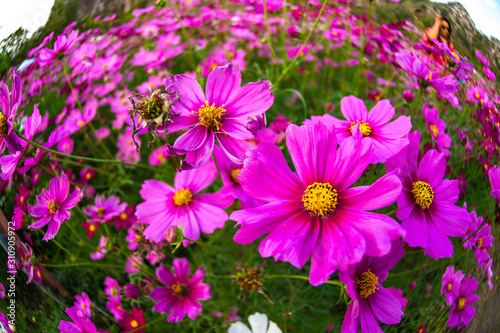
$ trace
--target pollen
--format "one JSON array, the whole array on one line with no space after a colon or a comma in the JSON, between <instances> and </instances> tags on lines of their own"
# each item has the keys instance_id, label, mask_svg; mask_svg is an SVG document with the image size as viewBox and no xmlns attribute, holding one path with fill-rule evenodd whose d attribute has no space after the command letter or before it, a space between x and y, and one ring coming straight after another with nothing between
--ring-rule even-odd
<instances>
[{"instance_id":1,"label":"pollen","mask_svg":"<svg viewBox=\"0 0 500 333\"><path fill-rule=\"evenodd\" d=\"M237 178L237 175L239 175L241 171L241 169L235 169L231 171L231 176L232 180L236 183L240 183L239 182Z\"/></svg>"},{"instance_id":2,"label":"pollen","mask_svg":"<svg viewBox=\"0 0 500 333\"><path fill-rule=\"evenodd\" d=\"M413 197L416 204L423 209L428 209L433 202L434 194L432 187L427 183L422 181L418 181L413 184L413 188L411 191Z\"/></svg>"},{"instance_id":3,"label":"pollen","mask_svg":"<svg viewBox=\"0 0 500 333\"><path fill-rule=\"evenodd\" d=\"M7 118L1 111L0 114L0 137L6 137L7 135L8 129Z\"/></svg>"},{"instance_id":4,"label":"pollen","mask_svg":"<svg viewBox=\"0 0 500 333\"><path fill-rule=\"evenodd\" d=\"M464 298L459 298L457 309L458 307L458 310L462 310L465 307L466 303L466 299Z\"/></svg>"},{"instance_id":5,"label":"pollen","mask_svg":"<svg viewBox=\"0 0 500 333\"><path fill-rule=\"evenodd\" d=\"M349 130L351 133L352 136L352 128L357 124L359 124L359 128L363 135L365 137L369 136L372 132L372 130L368 123L363 122L365 121L361 121L357 120L359 121L352 122Z\"/></svg>"},{"instance_id":6,"label":"pollen","mask_svg":"<svg viewBox=\"0 0 500 333\"><path fill-rule=\"evenodd\" d=\"M97 210L97 216L100 218L104 215L105 211L103 207L99 207Z\"/></svg>"},{"instance_id":7,"label":"pollen","mask_svg":"<svg viewBox=\"0 0 500 333\"><path fill-rule=\"evenodd\" d=\"M439 131L437 127L433 124L432 124L428 127L430 127L430 129L434 135L434 138L437 138L439 133Z\"/></svg>"},{"instance_id":8,"label":"pollen","mask_svg":"<svg viewBox=\"0 0 500 333\"><path fill-rule=\"evenodd\" d=\"M222 125L221 120L223 114L228 112L223 108L225 106L223 105L220 107L216 107L215 104L209 105L207 100L205 104L201 105L197 112L192 111L192 113L198 114L201 125L202 125L213 131L219 131Z\"/></svg>"},{"instance_id":9,"label":"pollen","mask_svg":"<svg viewBox=\"0 0 500 333\"><path fill-rule=\"evenodd\" d=\"M176 284L175 284L171 287L175 295L180 298L184 298L188 293L188 291L187 287L178 283Z\"/></svg>"},{"instance_id":10,"label":"pollen","mask_svg":"<svg viewBox=\"0 0 500 333\"><path fill-rule=\"evenodd\" d=\"M134 319L130 322L130 326L133 328L137 328L139 325L139 323Z\"/></svg>"},{"instance_id":11,"label":"pollen","mask_svg":"<svg viewBox=\"0 0 500 333\"><path fill-rule=\"evenodd\" d=\"M54 201L56 200L50 200L48 203L48 207L50 214L55 214L55 212L59 209L59 205Z\"/></svg>"},{"instance_id":12,"label":"pollen","mask_svg":"<svg viewBox=\"0 0 500 333\"><path fill-rule=\"evenodd\" d=\"M320 183L316 182L308 186L302 198L303 203L305 208L309 211L319 216L323 216L327 214L332 212L335 208L337 204L338 200L338 194L336 190L328 183Z\"/></svg>"},{"instance_id":13,"label":"pollen","mask_svg":"<svg viewBox=\"0 0 500 333\"><path fill-rule=\"evenodd\" d=\"M476 247L481 248L483 244L483 239L481 238L479 238L476 243Z\"/></svg>"},{"instance_id":14,"label":"pollen","mask_svg":"<svg viewBox=\"0 0 500 333\"><path fill-rule=\"evenodd\" d=\"M374 274L372 273L370 269L367 270L367 271L363 273L358 277L356 278L357 284L357 288L362 298L367 298L374 293L375 293L378 288L378 277Z\"/></svg>"},{"instance_id":15,"label":"pollen","mask_svg":"<svg viewBox=\"0 0 500 333\"><path fill-rule=\"evenodd\" d=\"M192 200L192 193L188 190L190 189L182 189L182 188L176 192L173 197L173 198L175 205L180 206L189 204Z\"/></svg>"}]
</instances>

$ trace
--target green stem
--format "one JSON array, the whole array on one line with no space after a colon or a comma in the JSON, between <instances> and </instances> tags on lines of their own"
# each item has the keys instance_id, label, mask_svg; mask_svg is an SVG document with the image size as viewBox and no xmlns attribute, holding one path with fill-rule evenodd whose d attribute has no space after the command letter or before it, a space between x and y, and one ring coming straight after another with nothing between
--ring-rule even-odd
<instances>
[{"instance_id":1,"label":"green stem","mask_svg":"<svg viewBox=\"0 0 500 333\"><path fill-rule=\"evenodd\" d=\"M268 39L269 48L271 52L272 56L271 63L271 73L274 73L273 68L274 62L275 64L276 55L274 49L272 45L272 37L269 23L268 18L268 14L267 9L266 0L263 0L264 12L264 16L268 33L269 35L269 41Z\"/></svg>"},{"instance_id":2,"label":"green stem","mask_svg":"<svg viewBox=\"0 0 500 333\"><path fill-rule=\"evenodd\" d=\"M309 277L297 275L264 275L263 277L264 279L283 278L287 278L304 280L309 281ZM340 287L343 287L344 285L341 281L337 280L327 280L325 283L327 284L336 285Z\"/></svg>"},{"instance_id":3,"label":"green stem","mask_svg":"<svg viewBox=\"0 0 500 333\"><path fill-rule=\"evenodd\" d=\"M50 153L68 158L76 160L80 160L92 162L101 163L119 164L132 167L138 167L153 170L158 170L152 167L140 164L133 164L115 160L107 159L102 159L87 157L78 156L62 153L58 151L51 149L47 148L28 139L19 134L16 135L23 140L40 149Z\"/></svg>"},{"instance_id":4,"label":"green stem","mask_svg":"<svg viewBox=\"0 0 500 333\"><path fill-rule=\"evenodd\" d=\"M233 257L226 253L215 248L210 245L203 243L199 241L194 240L184 237L183 236L183 240L189 241L211 250L224 256L234 262L235 261Z\"/></svg>"},{"instance_id":5,"label":"green stem","mask_svg":"<svg viewBox=\"0 0 500 333\"><path fill-rule=\"evenodd\" d=\"M61 249L69 255L71 260L76 260L77 257L74 255L68 250L58 242L54 239L51 240ZM46 233L43 230L39 229L38 230L45 236Z\"/></svg>"},{"instance_id":6,"label":"green stem","mask_svg":"<svg viewBox=\"0 0 500 333\"><path fill-rule=\"evenodd\" d=\"M283 72L274 83L274 87L278 87L280 82L290 69L296 65L296 62L301 53L305 46L308 42L316 28L328 1L329 0L324 0L323 4L318 16L315 21L313 26L308 35L301 46L301 47L299 51L294 58L288 65Z\"/></svg>"}]
</instances>

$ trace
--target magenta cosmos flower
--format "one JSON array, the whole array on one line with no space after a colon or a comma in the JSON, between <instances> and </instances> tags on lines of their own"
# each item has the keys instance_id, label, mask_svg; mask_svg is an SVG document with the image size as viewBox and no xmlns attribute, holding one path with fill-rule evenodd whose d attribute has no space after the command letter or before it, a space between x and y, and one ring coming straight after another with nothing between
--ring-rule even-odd
<instances>
[{"instance_id":1,"label":"magenta cosmos flower","mask_svg":"<svg viewBox=\"0 0 500 333\"><path fill-rule=\"evenodd\" d=\"M156 276L167 287L158 287L151 290L150 298L158 302L153 306L153 311L157 311L163 314L171 312L168 318L168 322L180 322L186 315L193 320L201 313L202 307L198 300L206 300L211 299L211 289L209 285L202 282L204 278L204 268L200 266L192 277L189 279L190 267L186 258L177 258L172 261L175 274L161 265L156 269Z\"/></svg>"},{"instance_id":2,"label":"magenta cosmos flower","mask_svg":"<svg viewBox=\"0 0 500 333\"><path fill-rule=\"evenodd\" d=\"M454 270L454 266L450 266L452 267L447 267L445 272L442 278L442 284L441 293L446 295L446 302L448 305L452 305L458 293L460 284L466 275L459 269L455 274Z\"/></svg>"},{"instance_id":3,"label":"magenta cosmos flower","mask_svg":"<svg viewBox=\"0 0 500 333\"><path fill-rule=\"evenodd\" d=\"M168 154L182 155L186 154L186 158L181 162L181 169L186 170L198 167L206 163L210 157L216 139L228 157L236 161L245 159L245 153L252 146L247 141L252 139L252 135L246 128L250 116L260 115L269 109L273 104L274 96L271 90L272 86L269 81L251 82L241 87L241 74L238 67L229 64L224 66L216 67L207 78L206 90L205 95L198 82L187 75L176 75L168 78L164 82L169 92L176 92L180 97L173 102L173 111L181 115L172 118L174 123L168 125L168 132L174 132L191 128L177 139L173 146L168 145Z\"/></svg>"},{"instance_id":4,"label":"magenta cosmos flower","mask_svg":"<svg viewBox=\"0 0 500 333\"><path fill-rule=\"evenodd\" d=\"M390 253L381 257L373 257L365 256L361 262L355 265L350 266L346 272L340 272L339 277L342 282L346 284L347 292L352 299L343 321L341 333L358 333L360 326L362 332L382 332L376 319L385 324L392 325L399 323L403 314L401 301L396 297L392 291L385 288L381 285L387 277L389 272L403 256L405 252L403 241L398 240L393 242L392 248Z\"/></svg>"},{"instance_id":5,"label":"magenta cosmos flower","mask_svg":"<svg viewBox=\"0 0 500 333\"><path fill-rule=\"evenodd\" d=\"M489 169L488 173L490 182L492 189L490 193L490 195L494 197L498 201L500 201L500 170L496 164L494 167ZM500 207L500 202L499 205Z\"/></svg>"},{"instance_id":6,"label":"magenta cosmos flower","mask_svg":"<svg viewBox=\"0 0 500 333\"><path fill-rule=\"evenodd\" d=\"M347 138L353 135L352 130L355 125L358 125L364 137L373 143L374 149L374 153L370 162L375 164L380 162L384 162L390 157L399 151L408 144L408 140L404 136L409 133L412 127L411 121L409 116L401 116L391 122L395 114L395 110L388 99L380 101L368 112L364 102L359 98L352 96L348 96L341 99L341 111L346 120L340 120L328 114L318 117L313 116L311 121L304 122L305 125L320 121L326 124L334 124L337 136L337 140L340 144Z\"/></svg>"},{"instance_id":7,"label":"magenta cosmos flower","mask_svg":"<svg viewBox=\"0 0 500 333\"><path fill-rule=\"evenodd\" d=\"M61 333L96 333L98 332L95 326L83 313L80 309L76 307L66 308L66 312L73 322L73 323L66 321L60 321L59 329Z\"/></svg>"},{"instance_id":8,"label":"magenta cosmos flower","mask_svg":"<svg viewBox=\"0 0 500 333\"><path fill-rule=\"evenodd\" d=\"M74 306L84 313L83 314L88 318L91 318L91 302L88 296L85 292L82 292L81 296L79 295L75 295L75 299Z\"/></svg>"},{"instance_id":9,"label":"magenta cosmos flower","mask_svg":"<svg viewBox=\"0 0 500 333\"><path fill-rule=\"evenodd\" d=\"M20 145L19 139L13 130L14 119L17 115L17 111L21 103L22 93L21 81L20 77L13 75L12 92L11 90L12 96L10 99L10 93L6 84L1 81L0 86L0 154L3 153L6 147L13 153L23 148Z\"/></svg>"},{"instance_id":10,"label":"magenta cosmos flower","mask_svg":"<svg viewBox=\"0 0 500 333\"><path fill-rule=\"evenodd\" d=\"M55 237L59 229L60 225L69 219L71 215L68 210L72 208L81 200L81 191L78 189L74 189L68 196L69 190L69 180L63 171L60 176L50 180L49 186L49 190L42 189L42 193L36 197L37 203L32 206L28 206L28 212L37 220L27 228L31 230L40 229L48 223L49 225L43 240L47 241Z\"/></svg>"},{"instance_id":11,"label":"magenta cosmos flower","mask_svg":"<svg viewBox=\"0 0 500 333\"><path fill-rule=\"evenodd\" d=\"M492 70L491 72L491 69L487 67L484 67L484 73L488 79L490 79L492 81L496 81L496 76Z\"/></svg>"},{"instance_id":12,"label":"magenta cosmos flower","mask_svg":"<svg viewBox=\"0 0 500 333\"><path fill-rule=\"evenodd\" d=\"M477 261L479 267L484 267L490 256L486 251L493 246L494 238L491 232L491 224L485 224L476 234L474 237L473 248L474 246L474 255Z\"/></svg>"},{"instance_id":13,"label":"magenta cosmos flower","mask_svg":"<svg viewBox=\"0 0 500 333\"><path fill-rule=\"evenodd\" d=\"M410 143L402 151L391 158L386 163L387 172L401 168L399 176L403 184L403 188L398 200L399 209L396 215L402 222L402 227L406 232L404 238L411 247L422 247L430 257L436 259L444 257L449 257L454 253L453 246L448 236L455 237L462 236L469 226L470 218L467 210L455 205L459 195L458 180L443 179L446 167L446 161L444 155L433 149L427 152L419 163L418 158L421 133L417 132L408 135Z\"/></svg>"},{"instance_id":14,"label":"magenta cosmos flower","mask_svg":"<svg viewBox=\"0 0 500 333\"><path fill-rule=\"evenodd\" d=\"M360 262L365 253L372 256L383 256L390 252L392 240L400 237L403 233L398 223L388 216L364 211L378 209L393 203L402 189L396 171L381 178L370 186L349 188L363 173L373 156L373 145L371 140L362 140L360 136L346 139L337 150L337 140L334 126L318 122L312 126L289 125L286 133L288 149L297 172L293 173L289 168L280 149L274 144L260 144L256 150L250 151L238 178L241 185L248 194L269 203L260 207L232 212L230 218L241 225L233 240L240 244L248 244L265 234L270 234L260 243L259 252L264 257L274 256L276 260L286 261L298 268L302 267L311 255L312 260L309 280L314 285L323 284L336 269L346 270L349 265Z\"/></svg>"},{"instance_id":15,"label":"magenta cosmos flower","mask_svg":"<svg viewBox=\"0 0 500 333\"><path fill-rule=\"evenodd\" d=\"M201 232L210 234L217 228L222 228L229 217L223 209L232 203L233 198L229 196L224 196L218 193L211 193L197 194L206 188L216 179L218 174L211 157L204 166L194 170L177 172L174 180L175 188L165 183L154 180L148 180L143 183L140 194L145 201L137 206L135 214L138 220L149 225L144 232L144 237L155 242L160 242L166 239L166 230L173 225L184 229L183 236L197 241ZM184 240L184 246L190 243Z\"/></svg>"},{"instance_id":16,"label":"magenta cosmos flower","mask_svg":"<svg viewBox=\"0 0 500 333\"><path fill-rule=\"evenodd\" d=\"M422 112L428 129L430 133L432 138L436 143L438 150L448 156L452 153L446 149L451 146L452 141L449 135L445 134L446 124L443 120L438 118L439 116L439 109L435 108L429 108L428 103L426 103L423 108Z\"/></svg>"},{"instance_id":17,"label":"magenta cosmos flower","mask_svg":"<svg viewBox=\"0 0 500 333\"><path fill-rule=\"evenodd\" d=\"M83 208L83 212L90 217L88 223L104 222L123 213L127 207L126 201L120 204L120 200L117 196L111 195L106 199L104 195L96 195L95 200L95 205L93 206L91 205Z\"/></svg>"},{"instance_id":18,"label":"magenta cosmos flower","mask_svg":"<svg viewBox=\"0 0 500 333\"><path fill-rule=\"evenodd\" d=\"M459 323L468 324L470 323L475 314L475 309L470 305L480 298L479 296L472 294L477 289L478 285L477 280L469 275L469 276L464 279L460 285L458 291L455 295L455 299L452 307L449 314L449 319L447 323L448 327L453 327L459 324Z\"/></svg>"}]
</instances>

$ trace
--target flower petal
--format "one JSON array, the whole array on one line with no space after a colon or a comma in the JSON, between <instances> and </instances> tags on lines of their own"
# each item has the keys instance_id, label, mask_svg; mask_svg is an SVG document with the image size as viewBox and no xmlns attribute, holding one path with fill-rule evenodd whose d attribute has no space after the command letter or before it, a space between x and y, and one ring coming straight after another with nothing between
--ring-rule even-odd
<instances>
[{"instance_id":1,"label":"flower petal","mask_svg":"<svg viewBox=\"0 0 500 333\"><path fill-rule=\"evenodd\" d=\"M216 107L221 107L222 105L229 104L228 102L233 94L241 87L241 74L239 68L231 64L226 64L228 65L215 67L207 78L206 89L206 99L210 105L215 104Z\"/></svg>"},{"instance_id":2,"label":"flower petal","mask_svg":"<svg viewBox=\"0 0 500 333\"><path fill-rule=\"evenodd\" d=\"M274 96L271 90L273 86L269 81L262 81L258 82L251 82L240 88L233 94L225 106L228 113L228 117L233 118L254 116L262 114L268 110L274 104Z\"/></svg>"}]
</instances>

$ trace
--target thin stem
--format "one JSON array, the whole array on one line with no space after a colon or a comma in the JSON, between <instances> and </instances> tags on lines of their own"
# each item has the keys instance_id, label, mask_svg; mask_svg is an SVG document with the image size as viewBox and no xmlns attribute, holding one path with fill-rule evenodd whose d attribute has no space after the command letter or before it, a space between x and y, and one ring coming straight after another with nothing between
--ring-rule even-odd
<instances>
[{"instance_id":1,"label":"thin stem","mask_svg":"<svg viewBox=\"0 0 500 333\"><path fill-rule=\"evenodd\" d=\"M152 167L140 164L133 164L120 161L116 160L106 159L102 159L87 157L78 156L62 153L58 151L47 148L28 139L19 134L16 135L23 140L40 149L50 153L68 158L76 160L82 160L92 162L100 163L121 164L127 166L134 167L138 167L157 171L157 169Z\"/></svg>"},{"instance_id":2,"label":"thin stem","mask_svg":"<svg viewBox=\"0 0 500 333\"><path fill-rule=\"evenodd\" d=\"M70 259L73 260L75 260L77 257L74 255L68 250L58 242L54 239L51 240L61 249L65 252L70 255ZM45 236L46 233L43 230L39 229L38 230Z\"/></svg>"},{"instance_id":3,"label":"thin stem","mask_svg":"<svg viewBox=\"0 0 500 333\"><path fill-rule=\"evenodd\" d=\"M298 52L294 58L285 69L283 72L274 83L274 87L278 87L280 82L283 78L288 72L296 63L297 60L305 46L308 42L316 28L328 1L329 0L324 0L323 4L318 16L315 21L313 26L308 35L301 46L300 50Z\"/></svg>"},{"instance_id":4,"label":"thin stem","mask_svg":"<svg viewBox=\"0 0 500 333\"><path fill-rule=\"evenodd\" d=\"M215 248L210 245L203 243L199 241L194 240L184 237L183 236L183 240L189 241L211 250L220 254L226 257L232 261L234 262L235 261L233 257L226 253Z\"/></svg>"},{"instance_id":5,"label":"thin stem","mask_svg":"<svg viewBox=\"0 0 500 333\"><path fill-rule=\"evenodd\" d=\"M263 277L264 279L283 278L288 278L304 280L309 281L309 277L297 275L264 275ZM343 287L344 285L341 281L337 280L327 280L325 283L327 284L336 285L340 287Z\"/></svg>"},{"instance_id":6,"label":"thin stem","mask_svg":"<svg viewBox=\"0 0 500 333\"><path fill-rule=\"evenodd\" d=\"M268 14L267 9L266 0L263 0L264 12L264 16L268 33L269 35L269 41L268 39L269 48L271 52L272 56L271 63L271 71L273 74L273 66L275 62L276 56L275 52L272 45L272 38L269 21L268 20Z\"/></svg>"}]
</instances>

